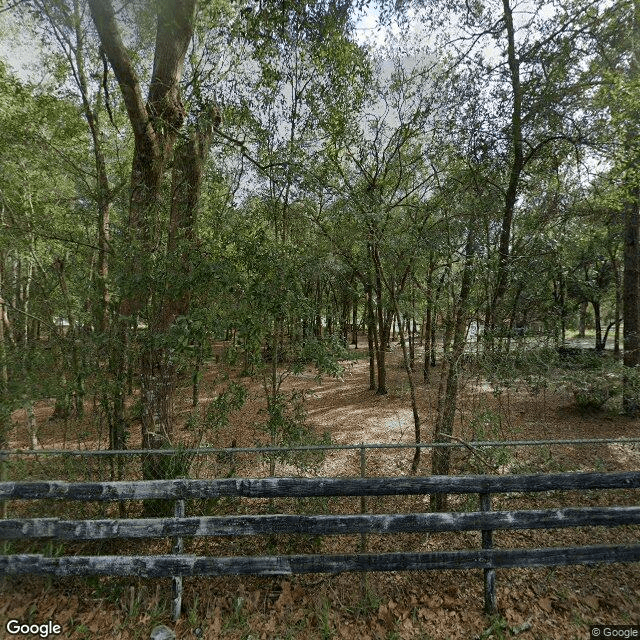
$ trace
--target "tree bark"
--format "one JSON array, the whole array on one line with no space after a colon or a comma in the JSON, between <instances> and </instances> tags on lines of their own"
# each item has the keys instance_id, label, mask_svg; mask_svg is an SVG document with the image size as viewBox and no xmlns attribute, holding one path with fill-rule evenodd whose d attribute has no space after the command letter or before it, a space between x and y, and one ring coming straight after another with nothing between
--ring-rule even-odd
<instances>
[{"instance_id":1,"label":"tree bark","mask_svg":"<svg viewBox=\"0 0 640 640\"><path fill-rule=\"evenodd\" d=\"M623 335L624 347L623 362L625 367L630 370L624 378L623 399L623 410L627 415L636 416L640 411L640 402L637 375L640 364L640 253L639 242L640 214L639 209L640 195L635 188L635 201L628 204L625 217L624 264L623 289Z\"/></svg>"},{"instance_id":2,"label":"tree bark","mask_svg":"<svg viewBox=\"0 0 640 640\"><path fill-rule=\"evenodd\" d=\"M84 59L82 39L83 38L79 2L73 0L74 14L75 46L73 50L77 83L80 90L84 113L90 132L96 170L97 235L98 245L97 289L99 297L94 314L97 330L102 334L106 333L108 318L108 307L110 299L110 293L108 287L108 266L109 242L110 208L111 196L97 108L92 107L89 92Z\"/></svg>"},{"instance_id":3,"label":"tree bark","mask_svg":"<svg viewBox=\"0 0 640 640\"><path fill-rule=\"evenodd\" d=\"M5 311L5 305L1 294L3 287L4 263L5 257L4 252L0 252L0 449L5 450L9 450L9 435L11 427L11 413L8 394L8 385L9 381L5 337L5 325L3 319ZM0 482L6 481L8 476L8 460L4 457L0 455ZM0 501L0 518L6 518L8 514L8 501Z\"/></svg>"},{"instance_id":4,"label":"tree bark","mask_svg":"<svg viewBox=\"0 0 640 640\"><path fill-rule=\"evenodd\" d=\"M636 161L631 164L627 181L628 192L625 213L624 261L623 288L623 338L624 344L623 363L627 371L623 383L623 411L630 416L637 416L640 412L640 383L638 377L640 362L640 226L640 188L637 175L638 168ZM640 77L640 0L633 0L633 17L631 63L629 72L630 80L635 81ZM628 154L632 155L637 144L637 125L633 126L630 122L627 133L626 148Z\"/></svg>"},{"instance_id":5,"label":"tree bark","mask_svg":"<svg viewBox=\"0 0 640 640\"><path fill-rule=\"evenodd\" d=\"M175 143L186 114L180 98L180 86L186 53L192 36L196 0L158 0L157 5L157 25L153 66L146 104L143 98L140 82L129 54L123 43L111 0L88 0L91 14L103 49L112 67L120 88L134 136L134 152L131 175L128 235L125 246L129 247L133 278L119 305L120 317L118 334L125 332L128 324L135 323L140 312L147 309L148 334L142 345L141 366L142 432L143 447L156 446L160 439L170 444L172 435L171 401L173 385L173 369L169 352L162 344L161 335L169 326L178 312L188 306L188 293L174 296L165 283L154 283L149 269L150 261L158 252L160 210L162 206L162 189L168 161L174 156L174 192L171 197L169 242L175 244L168 248L169 255L175 249L179 252L178 266L183 269L194 219L189 209L177 210L195 197L196 204L200 178L186 159L190 152L194 154L193 163L201 165L198 149L202 146L197 134L174 152ZM181 233L185 243L179 241Z\"/></svg>"},{"instance_id":6,"label":"tree bark","mask_svg":"<svg viewBox=\"0 0 640 640\"><path fill-rule=\"evenodd\" d=\"M615 303L614 316L615 320L614 339L614 355L619 358L620 350L620 328L621 320L622 298L622 290L619 263L614 251L611 252L611 262L615 280Z\"/></svg>"},{"instance_id":7,"label":"tree bark","mask_svg":"<svg viewBox=\"0 0 640 640\"><path fill-rule=\"evenodd\" d=\"M429 383L430 379L431 359L431 332L432 316L431 303L428 302L424 324L424 349L423 372L423 383Z\"/></svg>"},{"instance_id":8,"label":"tree bark","mask_svg":"<svg viewBox=\"0 0 640 640\"><path fill-rule=\"evenodd\" d=\"M407 317L407 330L409 346L409 358L411 371L414 371L415 367L415 342L416 326L415 317L413 316L411 317Z\"/></svg>"},{"instance_id":9,"label":"tree bark","mask_svg":"<svg viewBox=\"0 0 640 640\"><path fill-rule=\"evenodd\" d=\"M375 364L376 358L375 321L373 309L372 288L370 284L365 284L365 293L367 309L367 333L369 357L369 390L377 390Z\"/></svg>"},{"instance_id":10,"label":"tree bark","mask_svg":"<svg viewBox=\"0 0 640 640\"><path fill-rule=\"evenodd\" d=\"M316 308L317 312L315 316L314 329L314 336L318 338L322 338L323 334L323 330L321 313L323 296L323 289L321 279L322 278L318 277L316 288Z\"/></svg>"},{"instance_id":11,"label":"tree bark","mask_svg":"<svg viewBox=\"0 0 640 640\"><path fill-rule=\"evenodd\" d=\"M32 450L38 449L40 445L38 437L38 429L33 404L33 400L29 398L25 407L27 418L27 427L29 438L29 448Z\"/></svg>"},{"instance_id":12,"label":"tree bark","mask_svg":"<svg viewBox=\"0 0 640 640\"><path fill-rule=\"evenodd\" d=\"M403 362L410 389L411 404L414 422L415 445L419 445L421 441L421 423L418 409L416 391L410 361L410 357L407 349L404 330L402 321L400 321L398 327L400 340L403 356ZM421 453L420 447L416 446L411 466L411 474L415 475L418 469ZM392 301L397 315L400 319L401 316L395 295L392 292ZM406 326L409 327L408 321Z\"/></svg>"},{"instance_id":13,"label":"tree bark","mask_svg":"<svg viewBox=\"0 0 640 640\"><path fill-rule=\"evenodd\" d=\"M578 338L585 338L588 302L583 300L580 304L579 321L579 329Z\"/></svg>"},{"instance_id":14,"label":"tree bark","mask_svg":"<svg viewBox=\"0 0 640 640\"><path fill-rule=\"evenodd\" d=\"M600 300L592 300L591 303L594 311L595 327L595 350L598 351L604 349L602 338L602 324L601 315Z\"/></svg>"},{"instance_id":15,"label":"tree bark","mask_svg":"<svg viewBox=\"0 0 640 640\"><path fill-rule=\"evenodd\" d=\"M204 165L211 145L213 129L218 114L213 108L201 114L195 128L178 144L174 155L173 166L169 231L167 244L168 274L163 311L161 330L166 330L177 316L186 314L190 306L193 248L196 236L197 215L202 184Z\"/></svg>"},{"instance_id":16,"label":"tree bark","mask_svg":"<svg viewBox=\"0 0 640 640\"><path fill-rule=\"evenodd\" d=\"M520 178L524 165L523 139L522 132L522 91L520 77L520 64L515 47L515 30L510 0L503 0L503 15L507 33L507 58L512 90L511 142L513 155L510 170L509 181L506 192L500 234L498 257L498 266L494 293L490 308L489 328L494 329L498 320L498 308L508 286L510 263L510 255L511 233L514 212L518 194Z\"/></svg>"},{"instance_id":17,"label":"tree bark","mask_svg":"<svg viewBox=\"0 0 640 640\"><path fill-rule=\"evenodd\" d=\"M355 349L358 349L358 297L357 293L355 293L352 300L352 319L351 334L352 332L351 343Z\"/></svg>"},{"instance_id":18,"label":"tree bark","mask_svg":"<svg viewBox=\"0 0 640 640\"><path fill-rule=\"evenodd\" d=\"M69 325L68 331L64 337L67 345L71 361L72 376L74 381L73 402L75 410L77 416L82 417L84 410L84 397L85 393L84 382L84 374L78 346L79 342L77 334L79 328L79 324L75 316L67 285L65 270L66 261L61 258L54 263L57 271L60 287Z\"/></svg>"},{"instance_id":19,"label":"tree bark","mask_svg":"<svg viewBox=\"0 0 640 640\"><path fill-rule=\"evenodd\" d=\"M370 244L370 253L374 267L374 286L376 302L377 326L378 341L376 346L377 354L377 395L383 395L387 394L386 381L386 347L390 330L390 323L388 329L385 320L383 305L382 281L380 271L381 266L377 249L374 245Z\"/></svg>"},{"instance_id":20,"label":"tree bark","mask_svg":"<svg viewBox=\"0 0 640 640\"><path fill-rule=\"evenodd\" d=\"M465 250L465 256L459 297L455 315L453 334L453 347L446 356L447 364L443 368L443 375L439 397L437 418L434 433L434 442L449 442L452 434L457 401L458 387L462 355L464 351L466 337L467 315L467 308L472 286L472 271L474 250L472 230L469 230L466 241ZM450 456L451 450L447 448L437 448L433 450L432 475L448 475L450 468ZM443 511L447 504L447 494L431 494L430 506L432 511Z\"/></svg>"}]
</instances>

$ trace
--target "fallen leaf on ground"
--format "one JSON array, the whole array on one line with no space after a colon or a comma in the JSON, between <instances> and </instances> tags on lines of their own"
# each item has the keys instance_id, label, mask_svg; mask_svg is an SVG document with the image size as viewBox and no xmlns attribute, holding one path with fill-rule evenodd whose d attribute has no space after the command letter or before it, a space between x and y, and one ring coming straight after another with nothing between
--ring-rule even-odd
<instances>
[{"instance_id":1,"label":"fallen leaf on ground","mask_svg":"<svg viewBox=\"0 0 640 640\"><path fill-rule=\"evenodd\" d=\"M282 591L275 605L277 610L282 611L286 607L293 605L294 601L292 595L290 582L283 582L282 587Z\"/></svg>"},{"instance_id":2,"label":"fallen leaf on ground","mask_svg":"<svg viewBox=\"0 0 640 640\"><path fill-rule=\"evenodd\" d=\"M548 612L552 612L552 603L550 598L544 598L540 600L539 599L538 605L544 610Z\"/></svg>"}]
</instances>

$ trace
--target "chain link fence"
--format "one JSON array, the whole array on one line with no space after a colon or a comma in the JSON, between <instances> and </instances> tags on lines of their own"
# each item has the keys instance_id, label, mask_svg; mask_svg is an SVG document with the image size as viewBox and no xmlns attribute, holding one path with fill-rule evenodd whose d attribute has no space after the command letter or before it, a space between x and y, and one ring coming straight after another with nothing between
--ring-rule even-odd
<instances>
[{"instance_id":1,"label":"chain link fence","mask_svg":"<svg viewBox=\"0 0 640 640\"><path fill-rule=\"evenodd\" d=\"M61 479L71 482L92 481L142 480L144 468L148 468L152 477L206 479L230 477L268 477L271 464L275 461L275 476L279 477L394 476L409 475L412 457L417 447L428 452L434 449L450 449L455 463L451 472L460 475L472 472L483 473L497 473L536 472L532 465L512 463L496 467L494 460L515 460L528 449L552 456L559 463L566 448L588 448L594 467L579 470L609 471L622 470L614 464L603 470L598 454L610 447L625 448L640 459L640 438L592 439L564 439L485 441L410 444L398 443L365 443L350 445L312 445L292 447L269 447L199 448L107 450L72 449L10 450L0 451L4 481ZM418 474L429 474L428 458L424 458ZM475 465L464 465L469 459L476 459ZM559 468L550 470L561 471L577 470Z\"/></svg>"}]
</instances>

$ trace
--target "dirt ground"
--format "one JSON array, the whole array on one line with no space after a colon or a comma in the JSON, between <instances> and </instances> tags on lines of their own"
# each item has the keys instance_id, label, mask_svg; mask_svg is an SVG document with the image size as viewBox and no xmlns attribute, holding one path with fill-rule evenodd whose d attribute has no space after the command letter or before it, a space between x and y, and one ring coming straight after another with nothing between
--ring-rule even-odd
<instances>
[{"instance_id":1,"label":"dirt ground","mask_svg":"<svg viewBox=\"0 0 640 640\"><path fill-rule=\"evenodd\" d=\"M459 639L486 638L559 639L588 638L591 624L640 624L640 563L497 571L498 616L484 616L482 571L454 571L275 578L185 579L184 614L176 624L168 616L169 580L83 578L56 580L45 578L3 578L0 592L0 638L9 618L37 624L50 619L63 626L62 638L147 638L155 624L166 623L180 638L279 639ZM577 411L567 390L549 388L533 395L523 382L497 393L480 375L464 378L454 433L460 440L543 440L547 439L640 438L640 421L620 416L613 406L591 413ZM413 443L414 427L407 382L397 344L389 357L389 394L380 397L368 389L368 360L347 360L342 378L317 380L311 371L284 381L283 392L306 391L307 422L318 433L328 431L334 444ZM583 446L553 445L482 449L480 458L463 447L453 454L453 473L485 473L489 462L493 473L640 470L640 447L637 442ZM264 397L260 382L238 376L239 368L211 363L201 384L202 408L232 379L248 388L248 402L231 416L229 426L206 441L210 445L248 447L269 440L255 425L265 421ZM499 547L533 547L639 543L639 527L496 532L493 543ZM105 427L90 413L81 424L50 419L53 402L41 402L35 408L42 448L101 448L106 442ZM638 505L638 491L588 492L499 496L493 506L497 509L539 509L563 506ZM479 532L368 537L367 548L370 552L471 549L480 547ZM233 457L195 458L192 477L211 477L232 472L240 476L263 476L268 474L268 461L250 454ZM361 475L358 450L328 453L314 468L305 470L279 461L276 475ZM344 553L357 551L361 541L353 536L269 542L279 553ZM366 476L407 476L413 449L367 449ZM438 371L435 367L429 386L417 380L423 442L432 439ZM191 541L186 553L261 553L252 537L236 541ZM367 509L372 512L428 510L427 497L368 500ZM26 448L29 442L24 412L15 412L12 447ZM186 382L176 401L177 415L188 416L191 391ZM476 510L469 497L451 497L451 510ZM31 477L51 477L53 465L39 459ZM339 512L359 512L360 504L355 502L328 505ZM423 476L430 473L430 453L424 449L419 470ZM252 505L242 503L232 507L250 512ZM132 449L140 442L135 433L129 444ZM145 545L143 552L151 552L153 545Z\"/></svg>"}]
</instances>

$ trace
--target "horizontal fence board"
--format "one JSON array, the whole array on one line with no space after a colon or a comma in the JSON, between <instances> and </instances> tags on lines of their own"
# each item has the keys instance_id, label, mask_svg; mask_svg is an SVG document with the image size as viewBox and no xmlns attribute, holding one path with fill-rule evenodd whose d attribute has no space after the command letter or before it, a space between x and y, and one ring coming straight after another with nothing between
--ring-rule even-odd
<instances>
[{"instance_id":1,"label":"horizontal fence board","mask_svg":"<svg viewBox=\"0 0 640 640\"><path fill-rule=\"evenodd\" d=\"M640 507L587 507L543 510L447 513L333 515L269 515L169 518L81 520L63 520L56 518L16 519L0 520L0 539L51 538L66 540L79 540L125 538L147 538L177 536L232 536L286 533L301 533L314 535L367 533L378 534L389 534L405 532L528 529L544 529L584 526L614 526L640 524Z\"/></svg>"},{"instance_id":2,"label":"horizontal fence board","mask_svg":"<svg viewBox=\"0 0 640 640\"><path fill-rule=\"evenodd\" d=\"M137 500L148 499L183 499L229 497L249 497L253 498L403 495L438 493L483 493L534 492L554 490L578 490L623 488L630 489L640 488L640 472L621 472L617 473L570 473L535 475L482 476L443 476L384 478L284 478L193 480L186 479L96 483L90 482L69 483L62 481L16 482L0 482L0 500L13 499L59 499L93 501Z\"/></svg>"},{"instance_id":3,"label":"horizontal fence board","mask_svg":"<svg viewBox=\"0 0 640 640\"><path fill-rule=\"evenodd\" d=\"M640 561L640 545L625 546L599 546L543 549L493 549L422 553L363 554L343 555L311 555L219 558L215 557L175 556L127 556L62 557L52 558L35 555L0 556L0 573L4 575L20 575L27 574L64 576L107 575L148 577L186 576L259 575L267 576L312 573L328 573L386 571L441 570L450 569L534 567Z\"/></svg>"}]
</instances>

